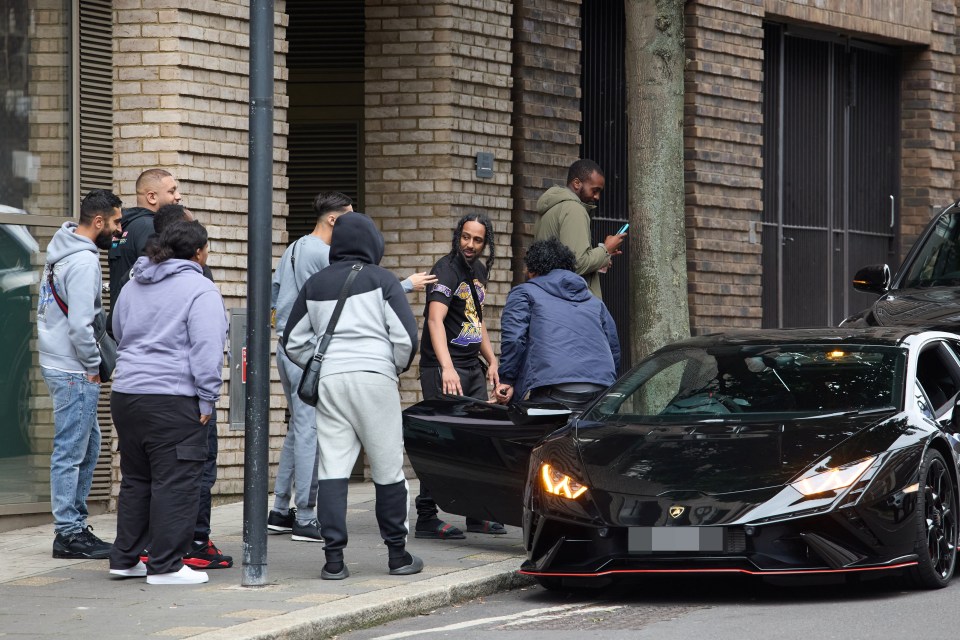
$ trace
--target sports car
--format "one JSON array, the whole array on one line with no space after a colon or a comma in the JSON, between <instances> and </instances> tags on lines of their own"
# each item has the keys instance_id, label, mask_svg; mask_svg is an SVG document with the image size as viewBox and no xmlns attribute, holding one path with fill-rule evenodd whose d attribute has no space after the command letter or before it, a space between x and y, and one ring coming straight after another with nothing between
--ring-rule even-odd
<instances>
[{"instance_id":1,"label":"sports car","mask_svg":"<svg viewBox=\"0 0 960 640\"><path fill-rule=\"evenodd\" d=\"M951 580L956 563L960 410L954 410L960 391L960 338L951 333L889 327L864 329L775 330L718 334L688 339L660 349L624 375L579 416L560 406L519 402L507 407L456 396L421 402L404 411L405 446L414 471L444 511L521 526L527 558L519 569L549 588L563 588L571 583L605 583L618 576L646 573L728 572L772 576L890 572L915 588L941 588Z\"/></svg>"}]
</instances>

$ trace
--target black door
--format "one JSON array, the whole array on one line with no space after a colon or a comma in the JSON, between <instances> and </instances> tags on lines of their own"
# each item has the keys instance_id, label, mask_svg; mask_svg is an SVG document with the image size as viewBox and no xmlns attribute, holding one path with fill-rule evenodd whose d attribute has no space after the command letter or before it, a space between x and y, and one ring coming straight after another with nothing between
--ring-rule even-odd
<instances>
[{"instance_id":1,"label":"black door","mask_svg":"<svg viewBox=\"0 0 960 640\"><path fill-rule=\"evenodd\" d=\"M899 68L897 51L854 41L832 39L775 25L766 25L764 45L763 296L763 327L832 326L871 303L871 296L853 291L849 283L860 265L875 263L896 263L899 184Z\"/></svg>"},{"instance_id":2,"label":"black door","mask_svg":"<svg viewBox=\"0 0 960 640\"><path fill-rule=\"evenodd\" d=\"M534 447L543 437L563 425L569 416L569 411L556 412L558 407L540 408L535 403L519 402L507 407L465 397L451 396L442 399L423 401L403 411L404 445L411 464L423 488L429 489L437 504L446 512L522 527L523 495L527 479L529 458ZM528 415L530 409L546 413L539 415Z\"/></svg>"}]
</instances>

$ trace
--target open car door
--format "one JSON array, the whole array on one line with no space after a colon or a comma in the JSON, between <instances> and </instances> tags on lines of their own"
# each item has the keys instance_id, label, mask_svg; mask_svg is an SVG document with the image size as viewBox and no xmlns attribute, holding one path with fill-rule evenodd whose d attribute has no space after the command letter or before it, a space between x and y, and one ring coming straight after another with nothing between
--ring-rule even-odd
<instances>
[{"instance_id":1,"label":"open car door","mask_svg":"<svg viewBox=\"0 0 960 640\"><path fill-rule=\"evenodd\" d=\"M446 512L518 526L522 526L523 490L526 482L529 457L534 446L546 435L565 425L571 412L561 405L521 402L507 407L461 396L445 396L414 405L403 412L404 441L408 457L422 487L428 488L439 507Z\"/></svg>"}]
</instances>

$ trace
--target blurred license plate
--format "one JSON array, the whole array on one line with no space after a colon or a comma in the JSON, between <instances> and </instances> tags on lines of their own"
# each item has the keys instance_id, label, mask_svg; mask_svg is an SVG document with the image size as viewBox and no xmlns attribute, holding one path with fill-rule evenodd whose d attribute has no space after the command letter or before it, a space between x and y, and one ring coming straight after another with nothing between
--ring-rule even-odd
<instances>
[{"instance_id":1,"label":"blurred license plate","mask_svg":"<svg viewBox=\"0 0 960 640\"><path fill-rule=\"evenodd\" d=\"M720 527L629 527L628 532L628 551L642 553L667 552L715 551L720 552L724 550L724 529Z\"/></svg>"}]
</instances>

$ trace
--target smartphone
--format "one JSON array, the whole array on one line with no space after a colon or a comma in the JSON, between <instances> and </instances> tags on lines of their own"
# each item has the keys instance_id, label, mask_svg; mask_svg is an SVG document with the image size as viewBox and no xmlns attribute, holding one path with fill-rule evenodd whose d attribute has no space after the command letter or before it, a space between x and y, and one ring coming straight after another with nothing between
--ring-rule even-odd
<instances>
[{"instance_id":1,"label":"smartphone","mask_svg":"<svg viewBox=\"0 0 960 640\"><path fill-rule=\"evenodd\" d=\"M630 225L628 223L623 225L617 233L616 235L619 235L625 233L628 229Z\"/></svg>"}]
</instances>

